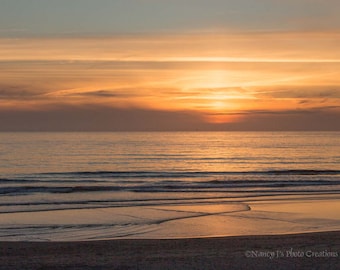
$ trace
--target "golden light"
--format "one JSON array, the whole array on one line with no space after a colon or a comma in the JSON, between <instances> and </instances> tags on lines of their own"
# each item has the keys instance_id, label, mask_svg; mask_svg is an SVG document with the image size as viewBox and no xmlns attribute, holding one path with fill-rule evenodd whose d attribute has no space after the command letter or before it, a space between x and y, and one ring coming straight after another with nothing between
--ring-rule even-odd
<instances>
[{"instance_id":1,"label":"golden light","mask_svg":"<svg viewBox=\"0 0 340 270\"><path fill-rule=\"evenodd\" d=\"M218 110L217 111L226 109L226 105L224 101L216 101L212 103L211 102L211 106L214 110Z\"/></svg>"},{"instance_id":2,"label":"golden light","mask_svg":"<svg viewBox=\"0 0 340 270\"><path fill-rule=\"evenodd\" d=\"M190 76L190 81L186 82L187 86L191 87L192 88L213 88L211 89L229 87L231 82L230 81L228 72L224 70L206 70L204 71L196 72Z\"/></svg>"}]
</instances>

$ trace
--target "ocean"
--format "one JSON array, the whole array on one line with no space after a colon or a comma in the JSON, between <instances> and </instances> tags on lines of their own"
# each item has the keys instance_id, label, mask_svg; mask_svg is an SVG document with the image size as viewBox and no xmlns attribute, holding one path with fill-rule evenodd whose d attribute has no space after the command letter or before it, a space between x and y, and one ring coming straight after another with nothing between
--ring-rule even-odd
<instances>
[{"instance_id":1,"label":"ocean","mask_svg":"<svg viewBox=\"0 0 340 270\"><path fill-rule=\"evenodd\" d=\"M190 216L205 215L206 211L190 211L185 207L205 207L211 205L228 205L224 213L237 210L244 211L249 210L244 204L247 200L259 201L272 200L281 196L305 196L336 195L340 194L340 132L166 132L64 133L55 133L0 133L0 240L85 240L140 236L147 232L157 230L157 224Z\"/></svg>"}]
</instances>

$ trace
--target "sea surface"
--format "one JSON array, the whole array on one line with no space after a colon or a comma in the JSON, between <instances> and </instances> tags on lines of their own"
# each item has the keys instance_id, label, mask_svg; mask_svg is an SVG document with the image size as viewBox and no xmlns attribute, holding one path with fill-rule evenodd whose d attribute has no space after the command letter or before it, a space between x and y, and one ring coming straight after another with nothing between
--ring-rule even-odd
<instances>
[{"instance_id":1,"label":"sea surface","mask_svg":"<svg viewBox=\"0 0 340 270\"><path fill-rule=\"evenodd\" d=\"M84 133L0 133L0 240L33 240L42 239L54 232L79 232L85 227L108 232L114 237L143 232L146 225L152 225L177 217L151 216L136 219L133 215L131 220L124 219L124 209L140 207L191 206L214 204L221 202L235 202L265 198L273 198L284 195L303 195L340 194L340 132L172 132ZM67 213L71 216L61 221L50 220L53 214ZM101 218L101 215L110 215L105 210L118 209L119 215ZM72 213L81 213L88 209L78 221L72 220ZM86 214L97 213L96 222L86 220Z\"/></svg>"}]
</instances>

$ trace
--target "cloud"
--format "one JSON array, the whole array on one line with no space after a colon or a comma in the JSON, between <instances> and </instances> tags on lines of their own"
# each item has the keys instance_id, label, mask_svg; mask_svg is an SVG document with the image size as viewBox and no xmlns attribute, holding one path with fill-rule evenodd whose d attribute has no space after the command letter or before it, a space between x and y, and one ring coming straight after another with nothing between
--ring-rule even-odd
<instances>
[{"instance_id":1,"label":"cloud","mask_svg":"<svg viewBox=\"0 0 340 270\"><path fill-rule=\"evenodd\" d=\"M155 110L136 108L118 108L90 105L74 106L58 105L50 108L31 110L10 110L6 109L0 111L0 131L154 131L189 130L195 130L206 129L206 125L198 113L187 111L175 111Z\"/></svg>"},{"instance_id":2,"label":"cloud","mask_svg":"<svg viewBox=\"0 0 340 270\"><path fill-rule=\"evenodd\" d=\"M71 89L67 90L65 90L53 91L45 94L45 96L54 97L74 98L81 97L103 98L107 99L108 98L116 98L121 97L125 98L134 97L136 96L136 93L130 89L111 89L93 90Z\"/></svg>"},{"instance_id":3,"label":"cloud","mask_svg":"<svg viewBox=\"0 0 340 270\"><path fill-rule=\"evenodd\" d=\"M286 98L307 99L312 99L316 98L318 99L331 98L340 99L340 85L331 86L327 85L317 86L306 85L308 86L280 86L262 87L258 87L258 90L255 90L255 96L262 98Z\"/></svg>"},{"instance_id":4,"label":"cloud","mask_svg":"<svg viewBox=\"0 0 340 270\"><path fill-rule=\"evenodd\" d=\"M107 120L102 123L100 119L107 119L104 112L116 119L117 129L133 129L132 125L136 124L136 129L141 130L140 123L147 122L147 129L196 129L222 129L221 122L233 122L234 127L245 128L247 122L252 129L256 119L264 119L264 123L296 116L299 120L308 115L319 115L335 111L340 99L340 55L336 45L340 39L340 34L327 32L323 33L291 33L254 32L252 33L232 33L176 35L141 35L76 38L50 38L2 39L0 43L0 104L3 113L27 111L27 115L41 123L37 115L33 117L33 111L27 109L34 108L54 119L59 115L60 122L64 121L61 115L66 119L65 124L73 117L79 119L79 123L87 122L79 115L86 115L92 119L84 108L95 109L97 127L73 123L79 129L113 129ZM72 129L72 125L63 126L56 119L50 129ZM122 115L132 123L122 123L117 119L116 115ZM145 116L137 121L132 116L138 113ZM187 119L187 126L180 118ZM302 127L307 124L301 122ZM32 122L32 127L37 126Z\"/></svg>"},{"instance_id":5,"label":"cloud","mask_svg":"<svg viewBox=\"0 0 340 270\"><path fill-rule=\"evenodd\" d=\"M181 110L176 111L136 108L132 107L128 108L118 108L85 104L77 106L63 105L58 105L41 108L14 110L0 108L0 131L197 131L226 131L230 130L241 131L245 130L249 131L286 130L336 130L340 131L340 125L339 121L340 113L340 106L315 108L312 110L291 110L281 111L251 110L235 113L242 117L236 121L227 123L210 123L205 120L204 115L197 112Z\"/></svg>"},{"instance_id":6,"label":"cloud","mask_svg":"<svg viewBox=\"0 0 340 270\"><path fill-rule=\"evenodd\" d=\"M0 85L0 100L24 100L39 99L42 93L41 91L34 90L27 86L17 85Z\"/></svg>"},{"instance_id":7,"label":"cloud","mask_svg":"<svg viewBox=\"0 0 340 270\"><path fill-rule=\"evenodd\" d=\"M258 32L228 32L206 33L201 34L193 33L174 34L134 35L93 36L68 38L64 37L48 38L22 38L18 39L8 38L2 38L0 44L0 60L76 60L91 61L95 60L108 61L135 61L137 66L139 61L165 61L159 65L166 66L168 61L201 61L250 62L305 62L340 61L340 54L337 47L340 37L340 33L335 31L303 32Z\"/></svg>"},{"instance_id":8,"label":"cloud","mask_svg":"<svg viewBox=\"0 0 340 270\"><path fill-rule=\"evenodd\" d=\"M264 131L340 131L340 124L338 120L340 118L340 114L339 110L330 111L328 110L316 110L311 112L309 111L284 112L278 113L262 113L248 114L247 117L243 117L241 121L225 124L225 130Z\"/></svg>"},{"instance_id":9,"label":"cloud","mask_svg":"<svg viewBox=\"0 0 340 270\"><path fill-rule=\"evenodd\" d=\"M294 109L263 109L261 110L257 109L243 110L232 112L213 113L210 115L231 115L250 116L254 116L265 115L269 116L282 115L299 115L306 114L304 115L310 114L308 115L335 111L340 112L340 104L337 106L321 106L308 108Z\"/></svg>"}]
</instances>

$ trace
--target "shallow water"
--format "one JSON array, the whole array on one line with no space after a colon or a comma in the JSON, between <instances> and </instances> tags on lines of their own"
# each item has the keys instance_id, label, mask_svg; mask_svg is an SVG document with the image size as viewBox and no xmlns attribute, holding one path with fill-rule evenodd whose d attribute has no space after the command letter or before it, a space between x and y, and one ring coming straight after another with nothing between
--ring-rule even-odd
<instances>
[{"instance_id":1,"label":"shallow water","mask_svg":"<svg viewBox=\"0 0 340 270\"><path fill-rule=\"evenodd\" d=\"M161 133L152 133L0 133L0 239L21 240L52 240L71 239L80 240L116 237L141 237L154 234L161 238L160 230L166 235L164 228L175 220L210 218L227 214L234 211L249 212L248 201L263 201L274 200L282 196L297 196L301 199L313 196L332 196L340 194L340 132L258 132L252 133L240 132L183 132ZM215 212L217 206L224 208ZM227 235L229 230L222 230ZM185 236L184 232L176 235ZM182 210L190 207L190 211Z\"/></svg>"}]
</instances>

